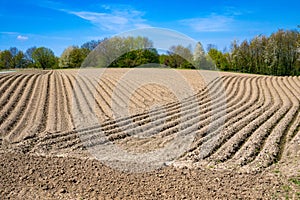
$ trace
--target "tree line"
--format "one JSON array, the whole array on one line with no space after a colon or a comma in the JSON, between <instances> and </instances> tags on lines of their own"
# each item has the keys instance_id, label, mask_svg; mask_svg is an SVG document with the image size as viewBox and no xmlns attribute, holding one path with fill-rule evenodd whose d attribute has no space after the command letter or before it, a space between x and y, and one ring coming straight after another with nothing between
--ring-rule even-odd
<instances>
[{"instance_id":1,"label":"tree line","mask_svg":"<svg viewBox=\"0 0 300 200\"><path fill-rule=\"evenodd\" d=\"M257 36L250 40L251 41L245 40L238 44L237 40L232 42L230 52L222 52L218 50L213 46L208 46L208 54L214 61L218 69L226 71L232 71L250 73L270 75L300 75L300 33L296 30L283 30L281 29L269 36L269 37L262 35Z\"/></svg>"},{"instance_id":2,"label":"tree line","mask_svg":"<svg viewBox=\"0 0 300 200\"><path fill-rule=\"evenodd\" d=\"M296 30L281 30L281 29L267 37L263 35L257 36L250 40L245 40L240 43L233 41L229 51L220 51L213 44L208 45L206 54L201 43L197 43L194 49L190 46L185 47L181 45L177 45L171 46L166 54L159 54L157 50L153 47L153 43L147 38L139 36L137 37L122 37L106 38L102 40L94 40L87 42L80 46L71 46L66 48L63 52L60 57L56 57L51 49L44 47L31 47L24 52L14 47L0 52L0 69L23 68L61 69L68 68L78 68L82 66L107 67L134 67L150 63L156 63L173 68L202 69L230 71L271 75L300 75L300 33ZM90 59L86 59L88 55Z\"/></svg>"}]
</instances>

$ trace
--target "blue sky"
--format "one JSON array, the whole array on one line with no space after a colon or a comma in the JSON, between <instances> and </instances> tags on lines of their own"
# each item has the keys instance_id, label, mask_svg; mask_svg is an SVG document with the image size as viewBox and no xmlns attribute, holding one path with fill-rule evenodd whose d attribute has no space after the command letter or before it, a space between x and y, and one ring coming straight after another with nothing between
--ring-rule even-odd
<instances>
[{"instance_id":1,"label":"blue sky","mask_svg":"<svg viewBox=\"0 0 300 200\"><path fill-rule=\"evenodd\" d=\"M34 46L44 46L52 49L58 57L64 49L71 45L80 45L87 41L94 39L101 39L105 37L109 37L122 32L139 28L152 27L166 28L177 31L203 43L204 47L208 44L215 44L221 50L225 47L229 48L231 42L235 39L241 41L245 39L250 39L255 36L260 34L269 35L280 28L287 29L296 29L300 22L300 16L299 12L300 4L300 0L292 0L278 1L274 0L260 1L255 0L247 1L222 0L196 1L187 0L183 1L170 0L150 1L140 1L135 0L129 1L69 0L60 1L54 0L1 0L0 13L1 26L0 27L0 50L7 49L14 46L24 51L28 48Z\"/></svg>"}]
</instances>

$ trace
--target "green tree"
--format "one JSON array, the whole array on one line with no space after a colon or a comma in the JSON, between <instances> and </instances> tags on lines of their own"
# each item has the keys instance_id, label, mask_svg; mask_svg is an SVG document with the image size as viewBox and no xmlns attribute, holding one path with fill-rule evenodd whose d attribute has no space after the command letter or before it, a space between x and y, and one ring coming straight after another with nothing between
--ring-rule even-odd
<instances>
[{"instance_id":1,"label":"green tree","mask_svg":"<svg viewBox=\"0 0 300 200\"><path fill-rule=\"evenodd\" d=\"M15 68L25 68L26 66L26 59L24 53L22 51L18 51L18 53L13 57Z\"/></svg>"},{"instance_id":2,"label":"green tree","mask_svg":"<svg viewBox=\"0 0 300 200\"><path fill-rule=\"evenodd\" d=\"M124 54L117 59L111 63L110 67L136 67L145 64L155 63L159 63L159 55L155 48L150 48L148 49L143 49L133 50Z\"/></svg>"},{"instance_id":3,"label":"green tree","mask_svg":"<svg viewBox=\"0 0 300 200\"><path fill-rule=\"evenodd\" d=\"M168 52L169 57L166 59L166 63L162 63L172 68L195 68L192 63L193 61L193 55L191 51L191 48L182 46L183 45L179 45L175 46L171 46Z\"/></svg>"},{"instance_id":4,"label":"green tree","mask_svg":"<svg viewBox=\"0 0 300 200\"><path fill-rule=\"evenodd\" d=\"M199 69L204 67L205 68L206 61L206 57L204 49L201 43L199 42L198 42L195 47L193 55L193 63L196 68L200 68Z\"/></svg>"},{"instance_id":5,"label":"green tree","mask_svg":"<svg viewBox=\"0 0 300 200\"><path fill-rule=\"evenodd\" d=\"M72 68L77 68L81 67L81 65L84 60L87 56L89 52L90 51L84 48L80 48L76 47L74 48L70 51L69 58L69 66Z\"/></svg>"},{"instance_id":6,"label":"green tree","mask_svg":"<svg viewBox=\"0 0 300 200\"><path fill-rule=\"evenodd\" d=\"M55 56L52 50L48 48L44 47L40 47L36 49L35 49L32 54L32 57L36 66L36 67L44 69L48 68L52 68L52 69L57 67L58 65L58 60Z\"/></svg>"},{"instance_id":7,"label":"green tree","mask_svg":"<svg viewBox=\"0 0 300 200\"><path fill-rule=\"evenodd\" d=\"M116 66L116 62L115 61L116 59L121 60L118 58L126 56L124 54L128 53L127 57L131 54L133 54L128 52L140 49L145 49L152 48L153 44L152 43L148 38L144 37L114 37L112 38L103 40L94 51L93 51L89 54L88 59L84 60L83 67L89 67L93 66L97 67ZM131 66L134 64L130 64Z\"/></svg>"},{"instance_id":8,"label":"green tree","mask_svg":"<svg viewBox=\"0 0 300 200\"><path fill-rule=\"evenodd\" d=\"M216 67L221 70L228 71L230 69L228 59L227 61L226 55L222 55L224 54L220 51L214 48L210 48L209 52L208 53L208 54L213 61Z\"/></svg>"},{"instance_id":9,"label":"green tree","mask_svg":"<svg viewBox=\"0 0 300 200\"><path fill-rule=\"evenodd\" d=\"M82 45L81 46L82 49L88 49L90 51L94 50L102 41L106 39L106 38L102 40L92 40L87 42Z\"/></svg>"},{"instance_id":10,"label":"green tree","mask_svg":"<svg viewBox=\"0 0 300 200\"><path fill-rule=\"evenodd\" d=\"M70 65L70 55L73 49L77 47L74 46L70 46L64 50L59 59L59 67L62 68L68 68L72 67Z\"/></svg>"},{"instance_id":11,"label":"green tree","mask_svg":"<svg viewBox=\"0 0 300 200\"><path fill-rule=\"evenodd\" d=\"M13 57L10 51L9 50L5 50L1 52L0 53L0 68L3 69L7 69L12 68L13 58Z\"/></svg>"}]
</instances>

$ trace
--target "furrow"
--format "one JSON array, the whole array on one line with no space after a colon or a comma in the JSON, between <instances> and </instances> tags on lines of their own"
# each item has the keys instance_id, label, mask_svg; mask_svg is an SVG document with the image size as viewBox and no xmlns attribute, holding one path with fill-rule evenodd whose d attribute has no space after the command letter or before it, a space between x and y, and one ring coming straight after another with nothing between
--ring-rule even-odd
<instances>
[{"instance_id":1,"label":"furrow","mask_svg":"<svg viewBox=\"0 0 300 200\"><path fill-rule=\"evenodd\" d=\"M228 126L225 126L224 131L224 138L222 142L219 147L215 151L213 155L209 158L210 162L223 162L228 159L232 157L234 152L236 152L239 146L243 144L248 136L243 134L243 131L250 133L255 130L256 126L250 127L249 122L254 120L258 118L263 112L265 100L264 95L264 91L266 87L264 84L266 77L260 79L259 83L253 85L254 89L254 94L251 98L250 101L240 108L242 112L240 114L236 114L236 116L232 116L232 119L229 120L234 122ZM265 108L272 105L270 104L265 106Z\"/></svg>"},{"instance_id":2,"label":"furrow","mask_svg":"<svg viewBox=\"0 0 300 200\"><path fill-rule=\"evenodd\" d=\"M69 137L69 139L73 139L76 138L75 134L77 134L73 132L72 134L68 132L64 132L66 133L59 134L55 134L51 135L51 138L46 139L45 142L49 142L48 141L46 141L50 139L54 141L50 143L53 144L57 142L60 142L61 138L61 137L65 137L66 135L66 137L63 141ZM101 130L101 126L97 126L93 128L82 129L80 132L84 132L88 130L94 132L92 133L97 133ZM100 130L95 130L95 128L97 128ZM85 133L84 133L80 135L85 135ZM88 134L87 132L86 134Z\"/></svg>"},{"instance_id":3,"label":"furrow","mask_svg":"<svg viewBox=\"0 0 300 200\"><path fill-rule=\"evenodd\" d=\"M15 127L11 132L13 134L17 135L19 134L22 139L33 136L28 131L28 129L31 125L32 124L36 123L35 118L36 117L34 114L35 112L38 108L38 97L40 92L40 88L42 83L42 75L39 74L35 85L34 86L32 94L30 99L30 103L27 104L30 106L27 106L23 116L19 121Z\"/></svg>"},{"instance_id":4,"label":"furrow","mask_svg":"<svg viewBox=\"0 0 300 200\"><path fill-rule=\"evenodd\" d=\"M240 149L245 148L244 145L252 134L263 124L265 120L272 116L276 110L274 108L270 111L273 105L273 101L271 95L271 84L269 78L265 78L266 80L262 82L263 84L261 88L263 92L262 98L263 106L261 107L261 102L256 110L254 110L251 114L244 118L237 124L233 127L232 127L231 131L236 132L233 136L227 140L227 141L215 156L217 161L224 162L228 160L233 158ZM235 161L227 161L233 163ZM240 156L236 156L237 158Z\"/></svg>"},{"instance_id":5,"label":"furrow","mask_svg":"<svg viewBox=\"0 0 300 200\"><path fill-rule=\"evenodd\" d=\"M16 126L18 122L22 117L27 106L30 106L29 100L30 100L38 75L37 74L32 76L31 76L26 85L23 89L22 95L18 99L15 103L14 108L6 119L6 120L2 125L1 123L0 129L5 132L4 133L4 134L9 136L7 138L8 140L9 141L16 141L15 134L11 134L11 132L10 131Z\"/></svg>"},{"instance_id":6,"label":"furrow","mask_svg":"<svg viewBox=\"0 0 300 200\"><path fill-rule=\"evenodd\" d=\"M33 75L29 75L24 77L23 77L17 85L18 85L14 91L15 91L9 99L4 100L5 103L1 110L0 115L0 125L4 123L6 119L10 116L13 110L15 109L16 105L21 98L24 93L24 88L26 87L26 83L33 77ZM14 87L13 85L12 87Z\"/></svg>"},{"instance_id":7,"label":"furrow","mask_svg":"<svg viewBox=\"0 0 300 200\"><path fill-rule=\"evenodd\" d=\"M299 104L298 100L295 95L291 92L282 79L283 78L277 78L276 84L278 89L280 90L279 94L280 94L283 101L283 106L284 110L279 122L276 123L274 128L267 139L266 138L265 144L262 149L257 156L254 161L252 161L249 165L250 168L256 170L260 170L261 168L265 168L269 166L275 162L277 162L281 159L282 155L285 145L286 141L286 137L290 124L295 116L295 115L299 109Z\"/></svg>"},{"instance_id":8,"label":"furrow","mask_svg":"<svg viewBox=\"0 0 300 200\"><path fill-rule=\"evenodd\" d=\"M274 102L274 106L269 110L266 112L272 114L263 120L263 124L254 132L242 147L237 154L233 157L232 161L237 160L234 164L241 165L245 165L253 161L262 149L268 136L269 136L272 131L277 123L281 120L282 116L286 114L287 110L283 105L282 99L280 97L278 91L278 89L274 86L275 78L272 77L271 84L272 82L272 88L274 88L273 95Z\"/></svg>"},{"instance_id":9,"label":"furrow","mask_svg":"<svg viewBox=\"0 0 300 200\"><path fill-rule=\"evenodd\" d=\"M223 126L218 129L213 133L214 137L206 138L201 139L203 142L198 151L197 160L201 160L209 157L215 152L230 138L237 132L233 128L240 120L247 116L251 113L253 109L255 109L262 105L255 105L259 98L258 90L257 86L259 86L257 82L259 78L257 77L255 78L247 78L246 84L242 85L239 90L239 95L237 95L237 101L232 102L233 105L228 104L229 107L233 106L226 115L225 122Z\"/></svg>"},{"instance_id":10,"label":"furrow","mask_svg":"<svg viewBox=\"0 0 300 200\"><path fill-rule=\"evenodd\" d=\"M7 110L13 103L15 98L16 97L14 96L19 94L15 92L18 92L20 87L24 86L25 82L30 78L30 75L24 75L20 76L17 76L13 77L8 81L6 82L9 84L4 84L3 89L3 93L1 94L0 101L0 107L1 112L7 112L4 110Z\"/></svg>"}]
</instances>

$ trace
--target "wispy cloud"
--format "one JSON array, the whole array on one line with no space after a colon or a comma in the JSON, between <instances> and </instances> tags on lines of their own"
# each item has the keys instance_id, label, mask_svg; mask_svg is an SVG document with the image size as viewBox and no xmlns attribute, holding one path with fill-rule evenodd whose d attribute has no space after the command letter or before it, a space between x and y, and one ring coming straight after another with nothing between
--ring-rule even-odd
<instances>
[{"instance_id":1,"label":"wispy cloud","mask_svg":"<svg viewBox=\"0 0 300 200\"><path fill-rule=\"evenodd\" d=\"M19 40L24 41L30 39L26 36L18 35L17 38Z\"/></svg>"},{"instance_id":2,"label":"wispy cloud","mask_svg":"<svg viewBox=\"0 0 300 200\"><path fill-rule=\"evenodd\" d=\"M200 18L195 18L180 20L180 23L184 25L188 26L194 30L194 31L201 32L224 32L232 30L232 26L234 22L234 18L232 16L220 15L214 14L209 15L211 16Z\"/></svg>"},{"instance_id":3,"label":"wispy cloud","mask_svg":"<svg viewBox=\"0 0 300 200\"><path fill-rule=\"evenodd\" d=\"M15 35L20 33L14 32L0 32L0 34L7 35Z\"/></svg>"},{"instance_id":4,"label":"wispy cloud","mask_svg":"<svg viewBox=\"0 0 300 200\"><path fill-rule=\"evenodd\" d=\"M64 11L67 12L90 22L103 30L113 32L120 32L136 28L141 28L150 27L143 18L144 13L135 9L123 6L119 7L114 6L112 7L108 5L102 5L104 12L77 11Z\"/></svg>"}]
</instances>

